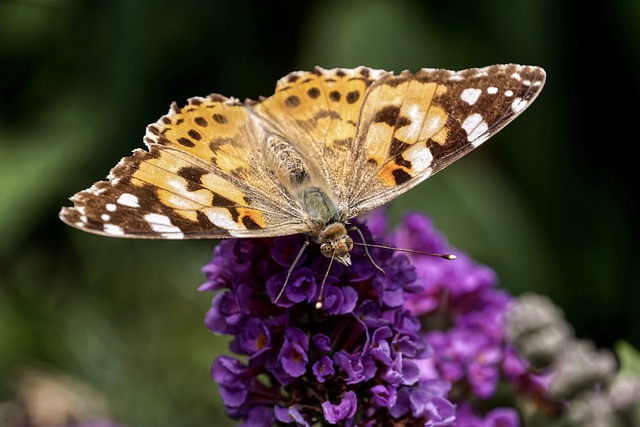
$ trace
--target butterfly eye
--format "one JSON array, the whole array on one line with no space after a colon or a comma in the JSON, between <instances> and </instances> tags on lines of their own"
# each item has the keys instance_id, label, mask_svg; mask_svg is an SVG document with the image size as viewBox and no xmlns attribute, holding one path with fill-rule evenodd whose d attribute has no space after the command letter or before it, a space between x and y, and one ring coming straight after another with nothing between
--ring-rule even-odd
<instances>
[{"instance_id":1,"label":"butterfly eye","mask_svg":"<svg viewBox=\"0 0 640 427\"><path fill-rule=\"evenodd\" d=\"M347 236L345 238L345 243L349 252L353 249L353 241L351 237Z\"/></svg>"},{"instance_id":2,"label":"butterfly eye","mask_svg":"<svg viewBox=\"0 0 640 427\"><path fill-rule=\"evenodd\" d=\"M324 243L322 244L321 244L320 248L323 255L330 258L333 254L333 250L331 245L328 243Z\"/></svg>"}]
</instances>

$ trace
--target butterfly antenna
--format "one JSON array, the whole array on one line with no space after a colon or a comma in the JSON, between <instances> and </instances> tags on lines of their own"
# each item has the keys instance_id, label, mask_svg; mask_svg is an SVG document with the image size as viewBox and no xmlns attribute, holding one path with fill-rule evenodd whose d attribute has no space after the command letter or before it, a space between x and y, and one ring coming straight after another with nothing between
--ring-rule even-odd
<instances>
[{"instance_id":1,"label":"butterfly antenna","mask_svg":"<svg viewBox=\"0 0 640 427\"><path fill-rule=\"evenodd\" d=\"M354 226L349 230L354 230L357 232L360 237L362 241L362 243L357 242L353 242L353 243L358 245L362 245L364 248L365 253L372 265L384 275L385 271L374 261L369 252L368 247L369 246L371 246L366 243L366 240L362 232L358 227Z\"/></svg>"},{"instance_id":2,"label":"butterfly antenna","mask_svg":"<svg viewBox=\"0 0 640 427\"><path fill-rule=\"evenodd\" d=\"M292 264L288 270L284 283L275 300L274 299L274 304L278 303L278 302L284 293L290 277L293 271L309 243L309 237L307 236L305 241Z\"/></svg>"},{"instance_id":3,"label":"butterfly antenna","mask_svg":"<svg viewBox=\"0 0 640 427\"><path fill-rule=\"evenodd\" d=\"M324 276L322 281L319 295L315 306L317 310L318 309L321 309L323 305L323 299L324 301L323 293L324 287L331 267L334 259L333 255L330 259L329 265Z\"/></svg>"},{"instance_id":4,"label":"butterfly antenna","mask_svg":"<svg viewBox=\"0 0 640 427\"><path fill-rule=\"evenodd\" d=\"M452 260L456 259L456 256L452 254L444 254L415 250L410 249L393 247L384 245L372 244L368 243L352 242L357 245L364 246L365 248L370 247L378 248L397 251L417 254L437 257L445 259Z\"/></svg>"}]
</instances>

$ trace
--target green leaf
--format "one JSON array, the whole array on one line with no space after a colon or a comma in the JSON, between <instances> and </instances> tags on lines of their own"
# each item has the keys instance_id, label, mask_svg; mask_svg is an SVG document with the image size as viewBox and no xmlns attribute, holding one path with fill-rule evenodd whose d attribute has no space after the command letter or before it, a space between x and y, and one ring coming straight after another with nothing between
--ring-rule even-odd
<instances>
[{"instance_id":1,"label":"green leaf","mask_svg":"<svg viewBox=\"0 0 640 427\"><path fill-rule=\"evenodd\" d=\"M620 361L620 373L632 374L636 376L640 377L640 351L626 341L619 341L615 346L615 351Z\"/></svg>"}]
</instances>

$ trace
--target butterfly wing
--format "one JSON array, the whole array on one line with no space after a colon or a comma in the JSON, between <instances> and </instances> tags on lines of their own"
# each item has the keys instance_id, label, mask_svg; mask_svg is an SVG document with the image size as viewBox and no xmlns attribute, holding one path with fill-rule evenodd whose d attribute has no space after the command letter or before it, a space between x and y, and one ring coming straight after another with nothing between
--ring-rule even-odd
<instances>
[{"instance_id":1,"label":"butterfly wing","mask_svg":"<svg viewBox=\"0 0 640 427\"><path fill-rule=\"evenodd\" d=\"M545 71L539 67L508 64L456 72L436 69L423 69L413 75L406 71L397 76L385 75L372 84L367 91L360 114L357 130L352 145L350 163L355 165L350 182L341 183L348 191L349 218L355 216L388 202L439 171L484 142L525 110L540 92L545 80Z\"/></svg>"},{"instance_id":2,"label":"butterfly wing","mask_svg":"<svg viewBox=\"0 0 640 427\"><path fill-rule=\"evenodd\" d=\"M262 135L261 125L252 118L247 107L236 100L217 95L212 95L206 98L192 98L181 110L174 103L169 112L154 124L148 126L144 140L149 150L135 150L132 156L124 158L111 171L106 181L99 182L72 197L74 207L61 209L60 218L66 223L82 230L105 235L123 237L175 239L192 238L256 237L292 234L308 231L306 225L300 220L302 213L287 191L271 172L259 146Z\"/></svg>"}]
</instances>

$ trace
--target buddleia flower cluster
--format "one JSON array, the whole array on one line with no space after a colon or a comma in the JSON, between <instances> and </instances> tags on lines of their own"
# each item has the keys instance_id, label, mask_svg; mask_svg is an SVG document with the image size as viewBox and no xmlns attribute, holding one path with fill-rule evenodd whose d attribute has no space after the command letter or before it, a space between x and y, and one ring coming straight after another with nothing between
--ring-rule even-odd
<instances>
[{"instance_id":1,"label":"buddleia flower cluster","mask_svg":"<svg viewBox=\"0 0 640 427\"><path fill-rule=\"evenodd\" d=\"M419 214L408 214L394 232L389 232L383 212L371 213L366 224L355 222L367 243L458 255L454 261L369 247L371 260L361 245L353 248L351 267L333 263L321 254L317 245L309 245L291 275L282 297L275 302L292 264L304 242L304 236L225 240L216 247L213 258L203 269L208 281L199 289L216 292L205 321L210 331L231 336L230 349L234 355L222 355L213 362L212 375L219 388L227 415L245 426L305 426L328 425L351 426L520 426L514 402L494 403L499 391L507 385L515 394L533 399L544 395L545 377L534 375L526 362L518 357L505 335L505 315L514 298L496 288L496 276L488 267L480 266L463 253L451 249L442 234L434 229L429 219ZM315 308L324 279L322 308ZM356 232L351 236L356 243L362 240Z\"/></svg>"}]
</instances>

